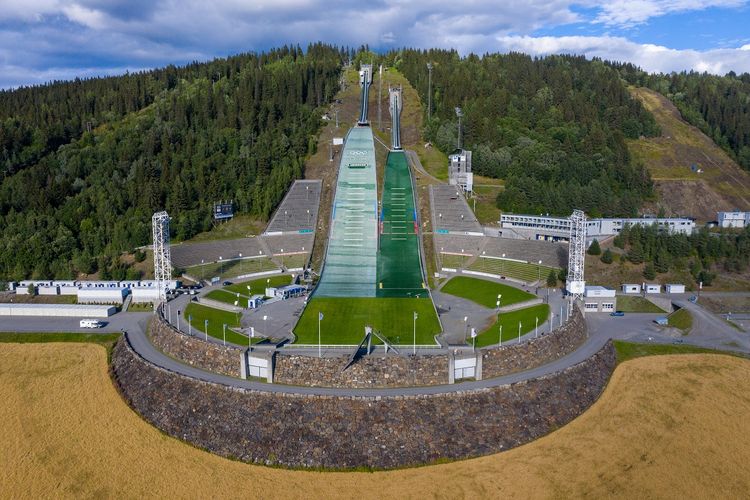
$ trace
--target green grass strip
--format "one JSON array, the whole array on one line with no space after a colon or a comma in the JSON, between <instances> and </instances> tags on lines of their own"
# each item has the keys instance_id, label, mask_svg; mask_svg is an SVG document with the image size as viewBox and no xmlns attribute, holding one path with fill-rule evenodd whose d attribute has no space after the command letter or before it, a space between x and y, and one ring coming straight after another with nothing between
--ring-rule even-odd
<instances>
[{"instance_id":1,"label":"green grass strip","mask_svg":"<svg viewBox=\"0 0 750 500\"><path fill-rule=\"evenodd\" d=\"M456 276L449 280L441 290L443 292L452 295L470 300L476 303L489 308L495 308L498 295L502 295L501 302L501 307L530 300L535 298L535 296L517 288L507 285L487 280L470 277L460 276Z\"/></svg>"},{"instance_id":2,"label":"green grass strip","mask_svg":"<svg viewBox=\"0 0 750 500\"><path fill-rule=\"evenodd\" d=\"M476 339L476 347L482 347L498 344L500 333L500 328L502 325L502 335L503 343L517 341L520 321L522 335L534 330L538 323L541 335L542 331L542 324L546 321L549 316L550 309L548 304L538 304L530 307L506 313L501 313L499 322L495 321L491 326L479 334ZM471 338L469 337L466 343L472 344ZM546 326L545 331L550 327Z\"/></svg>"},{"instance_id":3,"label":"green grass strip","mask_svg":"<svg viewBox=\"0 0 750 500\"><path fill-rule=\"evenodd\" d=\"M688 354L709 354L730 355L747 359L749 355L732 351L725 351L705 348L684 344L646 344L621 341L613 341L616 351L618 363L641 357L657 355Z\"/></svg>"}]
</instances>

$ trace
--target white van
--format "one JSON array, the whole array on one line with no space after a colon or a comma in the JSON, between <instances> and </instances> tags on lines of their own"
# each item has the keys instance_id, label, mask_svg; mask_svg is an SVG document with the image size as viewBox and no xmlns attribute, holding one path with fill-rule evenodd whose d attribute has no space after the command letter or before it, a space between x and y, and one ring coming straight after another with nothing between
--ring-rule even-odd
<instances>
[{"instance_id":1,"label":"white van","mask_svg":"<svg viewBox=\"0 0 750 500\"><path fill-rule=\"evenodd\" d=\"M93 319L82 319L80 322L80 328L99 328L103 326L101 321Z\"/></svg>"}]
</instances>

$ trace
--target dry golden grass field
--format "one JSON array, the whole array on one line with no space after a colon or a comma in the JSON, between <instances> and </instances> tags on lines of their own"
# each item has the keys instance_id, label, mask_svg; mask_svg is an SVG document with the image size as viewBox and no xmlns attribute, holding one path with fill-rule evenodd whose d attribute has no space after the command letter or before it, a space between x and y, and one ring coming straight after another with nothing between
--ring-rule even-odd
<instances>
[{"instance_id":1,"label":"dry golden grass field","mask_svg":"<svg viewBox=\"0 0 750 500\"><path fill-rule=\"evenodd\" d=\"M263 468L222 459L165 436L136 416L121 400L108 375L104 347L88 344L0 344L0 420L3 424L0 445L0 493L3 498L142 497L174 498L271 497L308 498L356 497L401 498L529 497L736 498L746 496L750 486L750 361L717 355L656 356L625 362L616 371L602 398L587 412L567 426L531 444L501 454L461 462L405 470L371 473L324 473Z\"/></svg>"}]
</instances>

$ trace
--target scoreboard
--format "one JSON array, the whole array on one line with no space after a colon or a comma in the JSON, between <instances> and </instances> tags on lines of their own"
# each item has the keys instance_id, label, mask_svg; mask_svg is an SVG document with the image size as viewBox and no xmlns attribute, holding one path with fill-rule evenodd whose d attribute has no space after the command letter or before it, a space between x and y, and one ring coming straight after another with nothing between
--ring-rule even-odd
<instances>
[{"instance_id":1,"label":"scoreboard","mask_svg":"<svg viewBox=\"0 0 750 500\"><path fill-rule=\"evenodd\" d=\"M214 211L213 215L215 220L220 220L231 219L233 216L233 205L231 202L227 203L220 202L214 204Z\"/></svg>"}]
</instances>

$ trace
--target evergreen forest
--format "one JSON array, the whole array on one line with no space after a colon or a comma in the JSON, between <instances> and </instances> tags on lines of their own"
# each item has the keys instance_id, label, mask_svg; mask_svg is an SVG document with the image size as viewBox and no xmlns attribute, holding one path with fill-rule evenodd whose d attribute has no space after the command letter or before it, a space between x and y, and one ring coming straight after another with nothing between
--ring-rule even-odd
<instances>
[{"instance_id":1,"label":"evergreen forest","mask_svg":"<svg viewBox=\"0 0 750 500\"><path fill-rule=\"evenodd\" d=\"M70 278L99 271L102 277L124 278L128 269L119 261L120 254L150 243L150 218L155 211L166 209L172 217L173 237L182 241L210 228L213 202L232 199L237 211L267 219L294 179L302 176L304 159L316 146L321 114L318 108L330 102L337 90L345 51L318 43L305 49L286 47L259 54L249 53L212 61L113 77L70 81L0 92L0 274L7 279L42 278Z\"/></svg>"}]
</instances>

